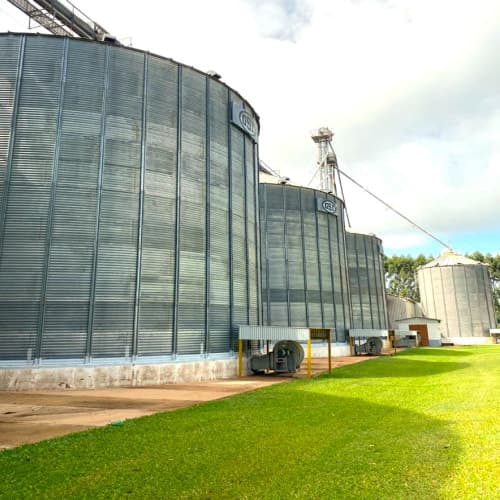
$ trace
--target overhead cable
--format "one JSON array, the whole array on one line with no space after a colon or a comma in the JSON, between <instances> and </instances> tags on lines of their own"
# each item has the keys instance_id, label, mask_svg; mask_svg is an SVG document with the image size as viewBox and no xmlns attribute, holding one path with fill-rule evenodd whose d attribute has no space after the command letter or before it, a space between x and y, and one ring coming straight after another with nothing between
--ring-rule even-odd
<instances>
[{"instance_id":1,"label":"overhead cable","mask_svg":"<svg viewBox=\"0 0 500 500\"><path fill-rule=\"evenodd\" d=\"M449 245L438 238L418 224L406 216L390 205L382 199L366 188L354 179L339 168L337 163L336 169L337 167L338 172L347 178L356 185L399 216L437 242L441 245L450 250L452 249ZM328 143L333 153L334 151L331 142Z\"/></svg>"}]
</instances>

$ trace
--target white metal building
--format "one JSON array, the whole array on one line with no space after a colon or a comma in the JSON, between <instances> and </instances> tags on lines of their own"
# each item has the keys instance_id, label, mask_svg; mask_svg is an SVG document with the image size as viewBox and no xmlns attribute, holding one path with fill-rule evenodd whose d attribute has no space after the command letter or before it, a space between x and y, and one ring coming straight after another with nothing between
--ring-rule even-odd
<instances>
[{"instance_id":1,"label":"white metal building","mask_svg":"<svg viewBox=\"0 0 500 500\"><path fill-rule=\"evenodd\" d=\"M440 320L421 316L416 316L397 320L396 323L398 331L414 331L420 334L420 346L429 346L434 347L441 346L441 342Z\"/></svg>"}]
</instances>

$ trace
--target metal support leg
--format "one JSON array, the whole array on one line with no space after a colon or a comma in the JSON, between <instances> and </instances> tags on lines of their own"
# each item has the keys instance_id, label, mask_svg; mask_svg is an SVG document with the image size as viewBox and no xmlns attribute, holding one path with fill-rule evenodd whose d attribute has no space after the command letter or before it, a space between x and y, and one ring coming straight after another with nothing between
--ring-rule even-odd
<instances>
[{"instance_id":1,"label":"metal support leg","mask_svg":"<svg viewBox=\"0 0 500 500\"><path fill-rule=\"evenodd\" d=\"M242 378L243 366L243 340L239 338L238 345L238 376Z\"/></svg>"},{"instance_id":2,"label":"metal support leg","mask_svg":"<svg viewBox=\"0 0 500 500\"><path fill-rule=\"evenodd\" d=\"M329 374L331 374L332 367L332 363L331 346L331 333L328 333L328 358Z\"/></svg>"},{"instance_id":3,"label":"metal support leg","mask_svg":"<svg viewBox=\"0 0 500 500\"><path fill-rule=\"evenodd\" d=\"M307 342L307 374L308 378L311 378L312 373L311 366L311 341L310 336Z\"/></svg>"}]
</instances>

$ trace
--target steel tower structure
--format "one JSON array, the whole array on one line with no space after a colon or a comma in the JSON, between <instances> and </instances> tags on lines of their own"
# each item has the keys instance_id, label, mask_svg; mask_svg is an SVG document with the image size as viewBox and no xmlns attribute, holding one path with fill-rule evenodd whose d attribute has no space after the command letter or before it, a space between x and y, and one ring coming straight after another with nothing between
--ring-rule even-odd
<instances>
[{"instance_id":1,"label":"steel tower structure","mask_svg":"<svg viewBox=\"0 0 500 500\"><path fill-rule=\"evenodd\" d=\"M311 136L313 140L318 146L318 168L320 175L320 190L337 195L337 191L335 179L335 170L337 167L337 159L332 147L331 146L331 141L334 134L328 127L322 127L313 132Z\"/></svg>"}]
</instances>

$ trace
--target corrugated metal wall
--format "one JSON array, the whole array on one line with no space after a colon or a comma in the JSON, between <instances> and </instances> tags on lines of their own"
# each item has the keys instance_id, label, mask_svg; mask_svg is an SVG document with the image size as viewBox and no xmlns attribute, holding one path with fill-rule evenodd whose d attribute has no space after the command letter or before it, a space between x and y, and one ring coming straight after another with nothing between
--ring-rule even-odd
<instances>
[{"instance_id":1,"label":"corrugated metal wall","mask_svg":"<svg viewBox=\"0 0 500 500\"><path fill-rule=\"evenodd\" d=\"M0 40L0 359L21 361L69 359L126 358L230 352L240 324L259 324L261 318L257 204L257 147L252 137L231 123L231 104L235 101L252 113L251 108L226 86L193 69L140 51L92 42L48 36L4 34Z\"/></svg>"},{"instance_id":2,"label":"corrugated metal wall","mask_svg":"<svg viewBox=\"0 0 500 500\"><path fill-rule=\"evenodd\" d=\"M409 299L404 298L391 295L386 295L387 304L387 308L389 325L388 328L393 329L397 329L398 327L397 320L423 316L421 305Z\"/></svg>"},{"instance_id":3,"label":"corrugated metal wall","mask_svg":"<svg viewBox=\"0 0 500 500\"><path fill-rule=\"evenodd\" d=\"M351 301L353 328L364 329L388 329L387 318L385 288L385 276L383 262L383 252L381 240L374 236L347 232L346 236L349 277L349 284Z\"/></svg>"},{"instance_id":4,"label":"corrugated metal wall","mask_svg":"<svg viewBox=\"0 0 500 500\"><path fill-rule=\"evenodd\" d=\"M344 236L343 203L331 195L311 189L288 185L260 184L261 238L264 316L266 324L280 326L303 326L335 328L336 340L344 341L350 325L349 300ZM333 200L337 205L337 215L318 210L318 199Z\"/></svg>"},{"instance_id":5,"label":"corrugated metal wall","mask_svg":"<svg viewBox=\"0 0 500 500\"><path fill-rule=\"evenodd\" d=\"M417 276L423 312L426 316L441 320L441 332L444 337L478 337L489 336L489 329L495 327L495 319L493 305L491 285L487 265L470 265L442 266L420 268L417 272Z\"/></svg>"}]
</instances>

